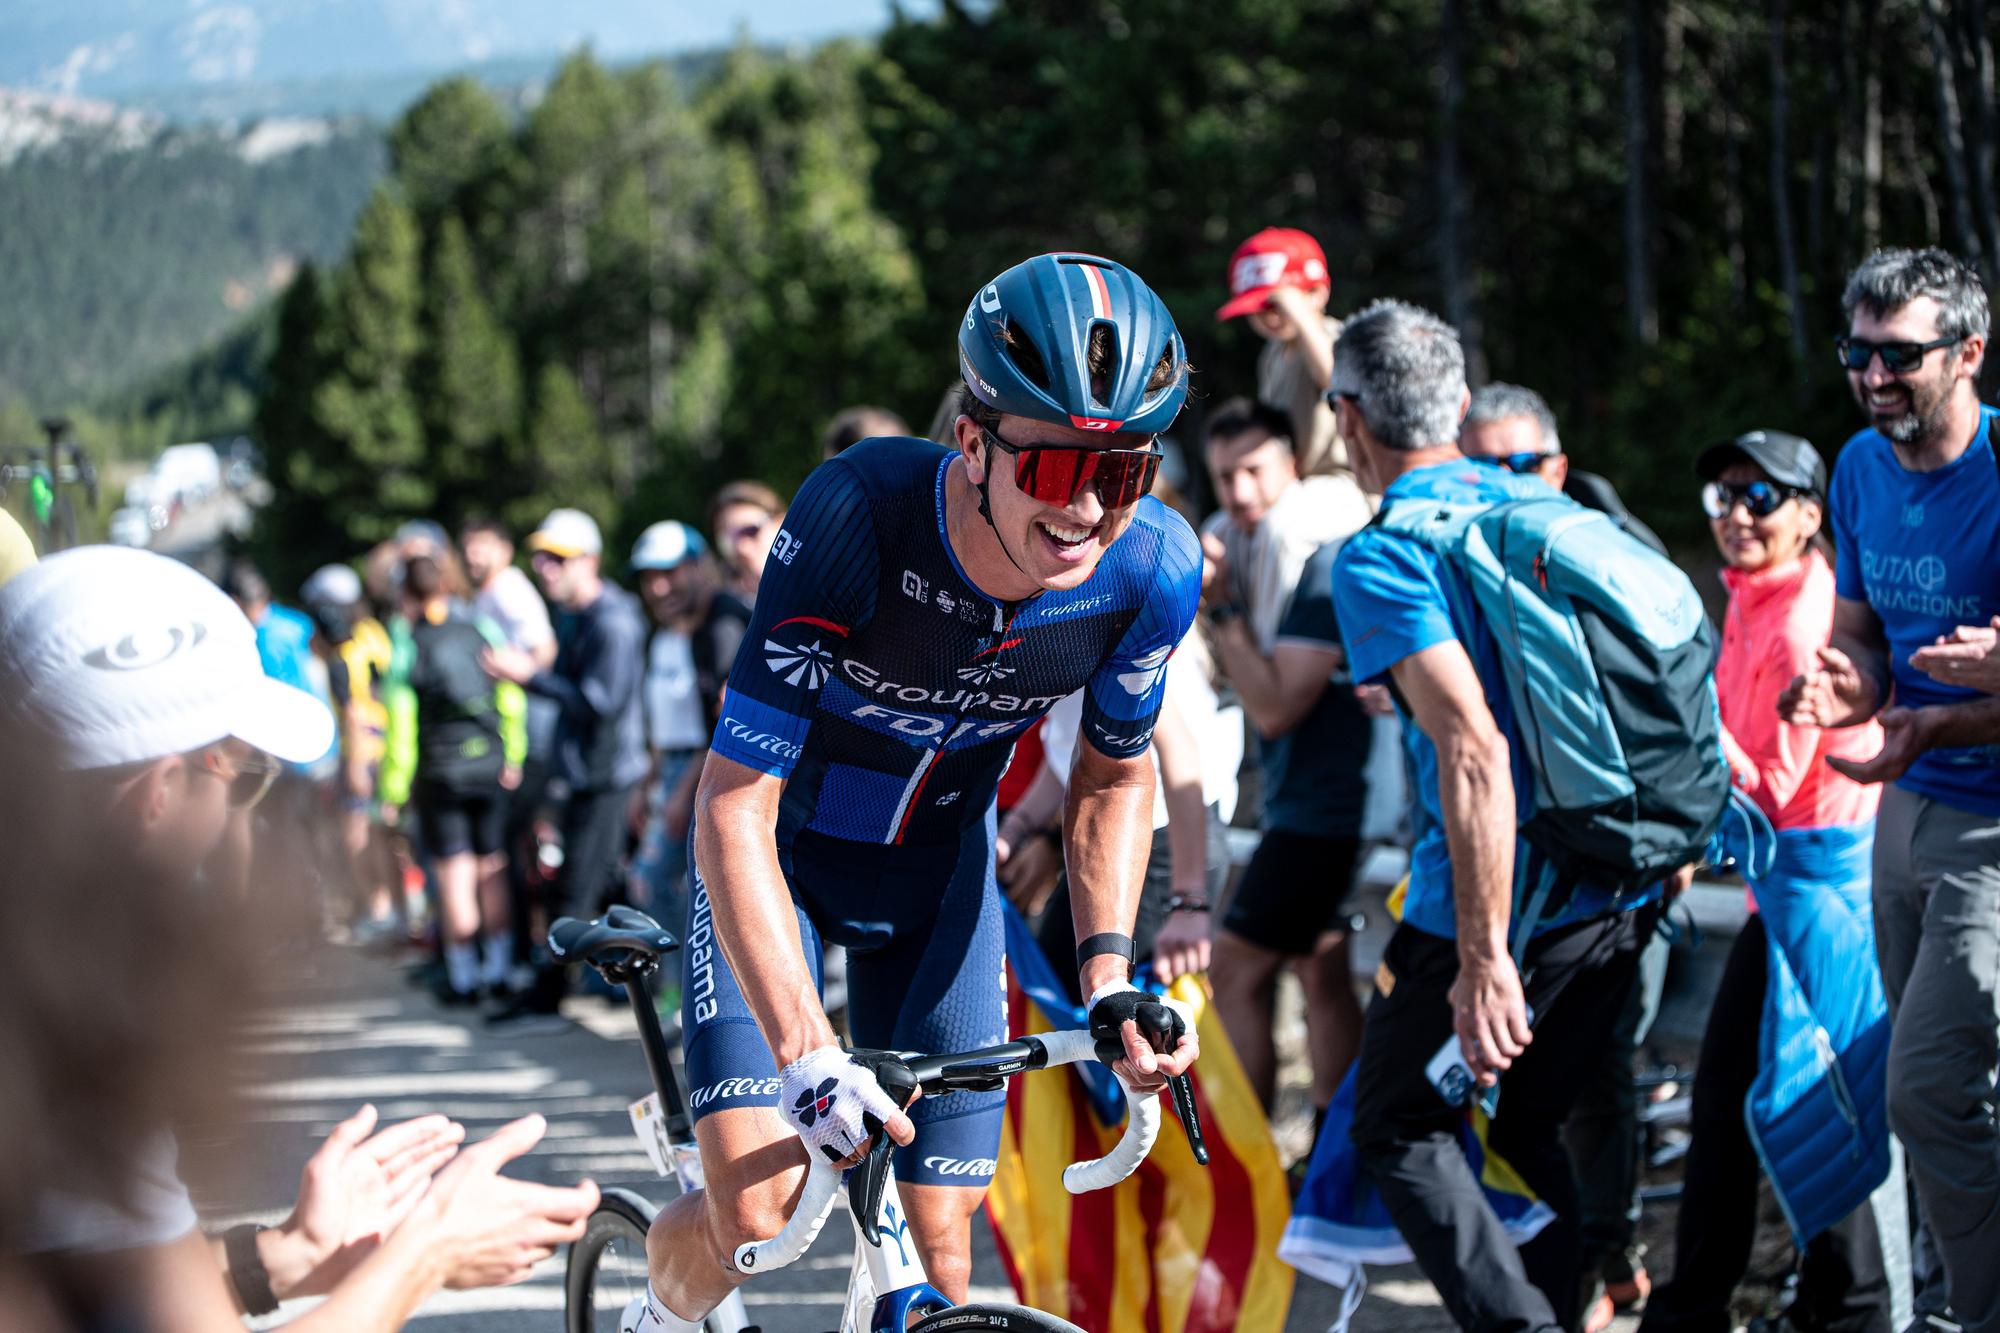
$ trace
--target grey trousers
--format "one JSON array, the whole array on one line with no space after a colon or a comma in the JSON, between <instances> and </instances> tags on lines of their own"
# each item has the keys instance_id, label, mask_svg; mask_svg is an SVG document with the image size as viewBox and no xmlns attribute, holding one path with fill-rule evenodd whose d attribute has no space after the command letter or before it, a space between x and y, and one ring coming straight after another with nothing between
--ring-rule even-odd
<instances>
[{"instance_id":1,"label":"grey trousers","mask_svg":"<svg viewBox=\"0 0 2000 1333\"><path fill-rule=\"evenodd\" d=\"M1953 1313L1968 1333L2000 1333L2000 1125L1996 1125L1996 1062L2000 1062L2000 818L1976 815L1891 786L1883 792L1875 838L1873 898L1877 952L1894 1026L1887 1075L1890 1124L1903 1143L1919 1199L1946 1271Z\"/></svg>"}]
</instances>

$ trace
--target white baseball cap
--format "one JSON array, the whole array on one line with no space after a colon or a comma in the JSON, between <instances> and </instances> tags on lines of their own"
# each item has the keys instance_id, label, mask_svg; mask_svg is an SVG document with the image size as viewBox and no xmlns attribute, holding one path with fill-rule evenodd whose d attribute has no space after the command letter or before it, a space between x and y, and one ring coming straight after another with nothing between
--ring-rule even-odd
<instances>
[{"instance_id":1,"label":"white baseball cap","mask_svg":"<svg viewBox=\"0 0 2000 1333\"><path fill-rule=\"evenodd\" d=\"M698 533L686 524L675 520L664 520L651 525L643 531L633 549L630 565L633 570L669 570L705 553L705 545Z\"/></svg>"},{"instance_id":2,"label":"white baseball cap","mask_svg":"<svg viewBox=\"0 0 2000 1333\"><path fill-rule=\"evenodd\" d=\"M83 770L139 763L191 751L232 736L281 760L301 764L320 760L334 743L334 720L328 707L313 695L265 675L253 628L231 598L195 570L163 555L133 548L86 546L53 555L0 587L0 730L45 741L60 769Z\"/></svg>"},{"instance_id":3,"label":"white baseball cap","mask_svg":"<svg viewBox=\"0 0 2000 1333\"><path fill-rule=\"evenodd\" d=\"M559 508L551 511L535 532L528 537L526 544L532 550L545 552L566 558L580 556L600 556L603 548L601 533L595 521L582 511L571 508Z\"/></svg>"}]
</instances>

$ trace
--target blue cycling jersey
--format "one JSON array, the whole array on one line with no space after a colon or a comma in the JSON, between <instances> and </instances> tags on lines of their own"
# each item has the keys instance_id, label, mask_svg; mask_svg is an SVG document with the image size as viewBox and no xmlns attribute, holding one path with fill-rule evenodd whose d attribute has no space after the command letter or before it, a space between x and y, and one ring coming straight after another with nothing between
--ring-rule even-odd
<instances>
[{"instance_id":1,"label":"blue cycling jersey","mask_svg":"<svg viewBox=\"0 0 2000 1333\"><path fill-rule=\"evenodd\" d=\"M1196 537L1181 518L1148 496L1084 584L1013 603L994 601L975 587L959 566L945 533L945 478L953 453L927 441L885 438L860 444L820 466L801 488L771 549L749 633L729 679L712 749L732 760L788 780L776 833L784 847L802 830L846 840L883 844L952 844L987 811L1018 734L1072 691L1086 690L1082 734L1107 757L1131 757L1146 750L1162 700L1166 660L1192 621L1199 595L1201 556Z\"/></svg>"}]
</instances>

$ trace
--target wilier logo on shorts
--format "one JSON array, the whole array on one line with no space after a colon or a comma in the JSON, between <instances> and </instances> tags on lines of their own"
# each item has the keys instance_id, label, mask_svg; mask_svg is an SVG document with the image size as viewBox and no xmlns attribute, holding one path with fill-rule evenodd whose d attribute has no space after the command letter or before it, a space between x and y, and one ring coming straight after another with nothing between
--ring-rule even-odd
<instances>
[{"instance_id":1,"label":"wilier logo on shorts","mask_svg":"<svg viewBox=\"0 0 2000 1333\"><path fill-rule=\"evenodd\" d=\"M923 1164L926 1169L947 1177L973 1176L990 1177L997 1171L997 1162L993 1159L958 1159L935 1155L923 1158Z\"/></svg>"},{"instance_id":2,"label":"wilier logo on shorts","mask_svg":"<svg viewBox=\"0 0 2000 1333\"><path fill-rule=\"evenodd\" d=\"M776 1096L781 1090L781 1081L777 1078L739 1077L724 1080L711 1086L695 1090L689 1099L692 1108L699 1109L712 1103L735 1098Z\"/></svg>"}]
</instances>

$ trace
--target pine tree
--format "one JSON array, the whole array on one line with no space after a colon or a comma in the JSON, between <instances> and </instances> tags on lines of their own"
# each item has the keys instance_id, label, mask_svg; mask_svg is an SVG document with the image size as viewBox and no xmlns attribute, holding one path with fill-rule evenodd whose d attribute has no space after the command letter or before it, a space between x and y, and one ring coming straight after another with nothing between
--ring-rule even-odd
<instances>
[{"instance_id":1,"label":"pine tree","mask_svg":"<svg viewBox=\"0 0 2000 1333\"><path fill-rule=\"evenodd\" d=\"M422 425L411 378L422 342L418 233L411 215L390 186L380 187L358 220L352 255L333 280L328 323L332 365L312 398L312 420L330 439L343 483L331 492L327 518L358 546L388 536L404 517L431 514L437 499L437 478L426 455Z\"/></svg>"},{"instance_id":2,"label":"pine tree","mask_svg":"<svg viewBox=\"0 0 2000 1333\"><path fill-rule=\"evenodd\" d=\"M447 209L459 192L493 170L505 148L510 131L506 113L483 86L470 77L461 76L440 81L404 113L388 133L392 170L411 209L421 219L431 219Z\"/></svg>"},{"instance_id":3,"label":"pine tree","mask_svg":"<svg viewBox=\"0 0 2000 1333\"><path fill-rule=\"evenodd\" d=\"M456 216L446 216L436 233L427 274L425 304L427 342L418 385L429 448L430 466L451 519L475 510L496 512L520 493L520 483L509 466L510 444L520 426L523 407L520 365L514 342L494 316L483 295L465 227Z\"/></svg>"},{"instance_id":4,"label":"pine tree","mask_svg":"<svg viewBox=\"0 0 2000 1333\"><path fill-rule=\"evenodd\" d=\"M606 450L596 419L574 375L562 363L545 363L536 376L533 406L524 438L522 475L537 483L530 492L507 506L507 519L523 529L536 525L552 507L575 507L592 516L607 531L617 526L618 498L607 467Z\"/></svg>"}]
</instances>

